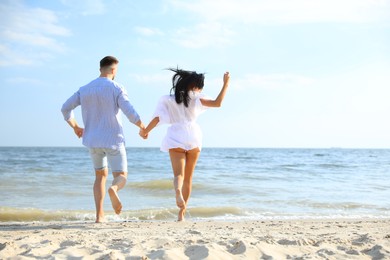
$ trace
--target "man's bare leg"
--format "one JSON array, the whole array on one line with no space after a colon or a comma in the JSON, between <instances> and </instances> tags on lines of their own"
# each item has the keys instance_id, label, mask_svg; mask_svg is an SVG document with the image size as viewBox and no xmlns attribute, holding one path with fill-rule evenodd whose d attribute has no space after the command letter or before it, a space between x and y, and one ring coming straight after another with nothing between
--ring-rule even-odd
<instances>
[{"instance_id":1,"label":"man's bare leg","mask_svg":"<svg viewBox=\"0 0 390 260\"><path fill-rule=\"evenodd\" d=\"M108 191L112 205L113 208L116 214L120 214L122 209L122 204L119 197L118 192L121 189L125 186L127 178L127 172L113 172L114 179Z\"/></svg>"},{"instance_id":2,"label":"man's bare leg","mask_svg":"<svg viewBox=\"0 0 390 260\"><path fill-rule=\"evenodd\" d=\"M96 223L99 223L104 221L104 211L103 206L105 194L105 186L108 174L108 170L109 169L105 168L100 170L95 170L95 180L93 188L95 202L96 212Z\"/></svg>"}]
</instances>

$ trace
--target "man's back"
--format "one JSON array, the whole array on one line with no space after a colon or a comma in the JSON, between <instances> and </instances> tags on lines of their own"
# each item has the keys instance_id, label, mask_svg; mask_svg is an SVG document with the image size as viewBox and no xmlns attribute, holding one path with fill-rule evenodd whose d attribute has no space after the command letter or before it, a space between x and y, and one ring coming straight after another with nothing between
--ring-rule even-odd
<instances>
[{"instance_id":1,"label":"man's back","mask_svg":"<svg viewBox=\"0 0 390 260\"><path fill-rule=\"evenodd\" d=\"M113 145L117 144L124 143L123 128L122 130L121 118L119 114L119 107L117 101L122 92L122 88L115 82L107 78L99 77L88 84L80 88L79 92L83 121L85 126L83 143L88 147L95 147L114 148Z\"/></svg>"},{"instance_id":2,"label":"man's back","mask_svg":"<svg viewBox=\"0 0 390 260\"><path fill-rule=\"evenodd\" d=\"M139 120L139 116L130 103L126 92L122 86L116 82L105 77L99 77L88 84L82 87L63 104L62 111L66 121L72 116L72 110L77 106L81 105L82 116L84 125L83 143L86 147L93 148L110 148L115 149L120 146L124 145L125 141L119 109L122 110L130 122L134 123Z\"/></svg>"}]
</instances>

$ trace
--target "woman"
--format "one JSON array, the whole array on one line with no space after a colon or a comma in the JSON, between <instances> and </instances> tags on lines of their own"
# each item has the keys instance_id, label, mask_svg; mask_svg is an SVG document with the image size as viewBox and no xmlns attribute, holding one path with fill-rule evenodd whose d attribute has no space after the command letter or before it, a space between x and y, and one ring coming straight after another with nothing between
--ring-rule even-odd
<instances>
[{"instance_id":1,"label":"woman","mask_svg":"<svg viewBox=\"0 0 390 260\"><path fill-rule=\"evenodd\" d=\"M174 176L174 187L176 194L176 203L180 210L178 216L178 221L183 221L186 209L192 188L192 176L201 150L202 140L202 134L200 128L196 122L197 117L206 109L210 107L220 107L225 96L228 86L230 77L227 71L223 77L223 86L217 98L213 100L205 97L201 92L204 85L204 75L195 72L176 69L169 69L175 73L172 79L173 86L171 90L174 94L164 96L160 99L155 112L154 117L146 128L140 130L141 137L146 138L152 129L158 125L166 123L171 124L163 141L160 149L165 152L169 152Z\"/></svg>"}]
</instances>

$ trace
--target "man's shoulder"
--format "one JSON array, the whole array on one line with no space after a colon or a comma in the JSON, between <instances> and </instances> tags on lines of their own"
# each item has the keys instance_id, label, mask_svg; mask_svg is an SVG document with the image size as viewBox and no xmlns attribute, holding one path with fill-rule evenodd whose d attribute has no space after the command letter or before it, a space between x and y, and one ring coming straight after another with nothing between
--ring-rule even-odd
<instances>
[{"instance_id":1,"label":"man's shoulder","mask_svg":"<svg viewBox=\"0 0 390 260\"><path fill-rule=\"evenodd\" d=\"M99 84L100 80L100 78L96 78L90 81L90 82L86 84L79 88L81 89L85 89L91 87L92 87Z\"/></svg>"},{"instance_id":2,"label":"man's shoulder","mask_svg":"<svg viewBox=\"0 0 390 260\"><path fill-rule=\"evenodd\" d=\"M99 77L91 81L87 84L81 87L80 89L86 89L94 87L108 87L120 90L122 90L124 89L123 85L113 80L103 77Z\"/></svg>"},{"instance_id":3,"label":"man's shoulder","mask_svg":"<svg viewBox=\"0 0 390 260\"><path fill-rule=\"evenodd\" d=\"M116 81L112 80L110 80L112 84L114 87L119 89L124 90L124 86L120 83Z\"/></svg>"}]
</instances>

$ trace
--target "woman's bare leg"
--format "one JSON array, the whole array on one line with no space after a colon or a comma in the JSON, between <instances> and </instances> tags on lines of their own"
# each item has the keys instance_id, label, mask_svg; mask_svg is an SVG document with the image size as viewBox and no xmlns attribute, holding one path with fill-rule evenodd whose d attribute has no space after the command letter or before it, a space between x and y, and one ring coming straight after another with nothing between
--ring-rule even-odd
<instances>
[{"instance_id":1,"label":"woman's bare leg","mask_svg":"<svg viewBox=\"0 0 390 260\"><path fill-rule=\"evenodd\" d=\"M186 154L186 151L180 148L175 148L169 150L172 167L172 168L174 175L174 186L176 197L176 203L180 210L178 218L180 222L183 218L183 211L185 207L185 202L182 193L183 184L184 178Z\"/></svg>"},{"instance_id":2,"label":"woman's bare leg","mask_svg":"<svg viewBox=\"0 0 390 260\"><path fill-rule=\"evenodd\" d=\"M170 149L170 155L172 166L174 174L174 184L176 195L176 201L177 205L180 209L178 216L178 221L183 221L187 204L191 193L192 187L192 180L193 172L195 168L200 152L198 147L189 151L186 151L180 148L176 148L174 149Z\"/></svg>"},{"instance_id":3,"label":"woman's bare leg","mask_svg":"<svg viewBox=\"0 0 390 260\"><path fill-rule=\"evenodd\" d=\"M96 212L96 223L99 223L104 221L104 211L103 206L105 194L105 186L108 174L108 170L109 169L105 168L100 170L95 170L95 180L93 188L95 202Z\"/></svg>"},{"instance_id":4,"label":"woman's bare leg","mask_svg":"<svg viewBox=\"0 0 390 260\"><path fill-rule=\"evenodd\" d=\"M200 152L199 148L197 148L187 151L186 156L185 172L184 176L183 189L182 191L184 200L186 205L188 204L188 201L190 197L192 189L192 181L193 173L195 169L198 158L199 158Z\"/></svg>"}]
</instances>

